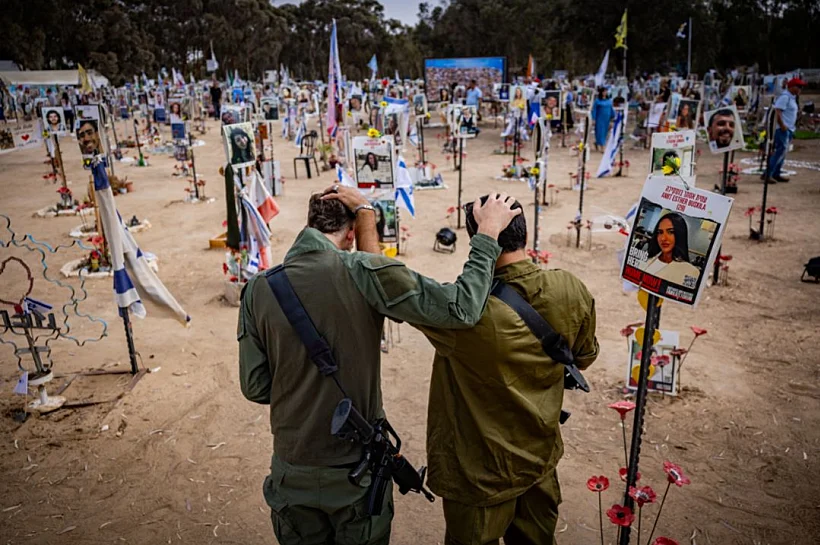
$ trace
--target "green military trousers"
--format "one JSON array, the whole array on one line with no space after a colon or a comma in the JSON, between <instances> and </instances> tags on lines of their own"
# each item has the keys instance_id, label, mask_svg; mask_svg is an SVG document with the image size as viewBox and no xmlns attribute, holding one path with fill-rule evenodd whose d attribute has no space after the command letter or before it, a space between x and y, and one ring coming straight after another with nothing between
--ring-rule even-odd
<instances>
[{"instance_id":1,"label":"green military trousers","mask_svg":"<svg viewBox=\"0 0 820 545\"><path fill-rule=\"evenodd\" d=\"M392 495L392 481L388 486L384 498L381 516L368 516L366 506L370 475L366 475L358 487L348 482L349 469L292 465L281 460L274 454L272 458L270 475L265 479L263 491L266 502L270 506L274 532L280 545L388 545L394 509Z\"/></svg>"},{"instance_id":2,"label":"green military trousers","mask_svg":"<svg viewBox=\"0 0 820 545\"><path fill-rule=\"evenodd\" d=\"M463 504L455 501L443 499L443 507L446 524L445 545L497 545L502 537L506 545L555 545L554 533L558 515L558 506L562 500L556 472L553 470L541 481L530 488L520 496L495 505L480 507Z\"/></svg>"}]
</instances>

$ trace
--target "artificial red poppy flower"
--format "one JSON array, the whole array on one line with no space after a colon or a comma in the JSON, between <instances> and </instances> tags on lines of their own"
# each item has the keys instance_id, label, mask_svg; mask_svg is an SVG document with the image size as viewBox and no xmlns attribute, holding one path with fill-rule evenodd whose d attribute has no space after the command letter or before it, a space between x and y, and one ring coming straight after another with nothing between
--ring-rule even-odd
<instances>
[{"instance_id":1,"label":"artificial red poppy flower","mask_svg":"<svg viewBox=\"0 0 820 545\"><path fill-rule=\"evenodd\" d=\"M777 207L769 207L768 209L767 207L766 213L771 214L775 214L775 216L778 212L778 211Z\"/></svg>"},{"instance_id":2,"label":"artificial red poppy flower","mask_svg":"<svg viewBox=\"0 0 820 545\"><path fill-rule=\"evenodd\" d=\"M653 545L678 545L680 544L676 541L670 538L666 537L659 537L654 540L652 544Z\"/></svg>"},{"instance_id":3,"label":"artificial red poppy flower","mask_svg":"<svg viewBox=\"0 0 820 545\"><path fill-rule=\"evenodd\" d=\"M690 328L697 338L698 337L707 334L708 332L707 330L693 325L694 326L690 326Z\"/></svg>"},{"instance_id":4,"label":"artificial red poppy flower","mask_svg":"<svg viewBox=\"0 0 820 545\"><path fill-rule=\"evenodd\" d=\"M447 213L448 215L452 214L456 211L456 207L455 206L451 206L447 208Z\"/></svg>"},{"instance_id":5,"label":"artificial red poppy flower","mask_svg":"<svg viewBox=\"0 0 820 545\"><path fill-rule=\"evenodd\" d=\"M620 330L620 334L621 336L628 337L633 334L635 330L630 326L626 326Z\"/></svg>"},{"instance_id":6,"label":"artificial red poppy flower","mask_svg":"<svg viewBox=\"0 0 820 545\"><path fill-rule=\"evenodd\" d=\"M654 503L657 497L652 488L648 486L645 486L640 488L632 487L629 488L629 496L633 498L640 507L648 503Z\"/></svg>"},{"instance_id":7,"label":"artificial red poppy flower","mask_svg":"<svg viewBox=\"0 0 820 545\"><path fill-rule=\"evenodd\" d=\"M609 481L607 477L603 476L593 476L588 479L587 484L588 489L593 492L601 492L606 491L609 487Z\"/></svg>"},{"instance_id":8,"label":"artificial red poppy flower","mask_svg":"<svg viewBox=\"0 0 820 545\"><path fill-rule=\"evenodd\" d=\"M689 351L685 348L676 348L670 351L670 355L677 357L680 357L686 354Z\"/></svg>"},{"instance_id":9,"label":"artificial red poppy flower","mask_svg":"<svg viewBox=\"0 0 820 545\"><path fill-rule=\"evenodd\" d=\"M529 249L526 251L526 255L531 258L535 258L537 254L536 254L535 250L531 249Z\"/></svg>"},{"instance_id":10,"label":"artificial red poppy flower","mask_svg":"<svg viewBox=\"0 0 820 545\"><path fill-rule=\"evenodd\" d=\"M628 469L624 467L620 468L619 469L619 476L623 482L626 482L627 478ZM636 483L640 480L641 476L640 472L639 471L636 475Z\"/></svg>"},{"instance_id":11,"label":"artificial red poppy flower","mask_svg":"<svg viewBox=\"0 0 820 545\"><path fill-rule=\"evenodd\" d=\"M538 252L537 257L539 261L540 262L544 264L548 264L549 258L552 257L552 254L546 251L540 251L542 252Z\"/></svg>"},{"instance_id":12,"label":"artificial red poppy flower","mask_svg":"<svg viewBox=\"0 0 820 545\"><path fill-rule=\"evenodd\" d=\"M635 518L635 517L631 510L627 507L615 504L606 513L612 523L624 527L630 527Z\"/></svg>"},{"instance_id":13,"label":"artificial red poppy flower","mask_svg":"<svg viewBox=\"0 0 820 545\"><path fill-rule=\"evenodd\" d=\"M671 360L669 355L652 355L651 358L651 364L660 367L664 367L669 364Z\"/></svg>"},{"instance_id":14,"label":"artificial red poppy flower","mask_svg":"<svg viewBox=\"0 0 820 545\"><path fill-rule=\"evenodd\" d=\"M628 413L635 409L636 406L635 403L628 401L623 400L610 404L608 407L615 410L620 414L621 420L625 420Z\"/></svg>"},{"instance_id":15,"label":"artificial red poppy flower","mask_svg":"<svg viewBox=\"0 0 820 545\"><path fill-rule=\"evenodd\" d=\"M685 475L681 467L670 462L664 462L663 466L669 482L681 487L691 483L690 479Z\"/></svg>"}]
</instances>

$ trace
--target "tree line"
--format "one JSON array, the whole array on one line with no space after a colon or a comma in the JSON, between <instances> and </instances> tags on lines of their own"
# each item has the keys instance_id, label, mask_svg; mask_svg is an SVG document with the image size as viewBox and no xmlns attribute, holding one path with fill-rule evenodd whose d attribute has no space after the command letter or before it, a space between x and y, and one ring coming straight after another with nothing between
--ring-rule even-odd
<instances>
[{"instance_id":1,"label":"tree line","mask_svg":"<svg viewBox=\"0 0 820 545\"><path fill-rule=\"evenodd\" d=\"M381 75L421 78L424 58L475 56L506 56L510 75L523 74L529 55L533 55L538 73L549 77L556 68L582 75L596 71L605 51L614 47L614 32L628 6L627 66L629 74L686 69L687 40L675 37L681 24L693 18L692 71L701 74L712 67L721 70L755 65L762 74L816 66L820 42L820 2L816 0L625 0L613 3L596 0L446 0L420 4L417 23L411 27L388 17L378 0L309 0L275 7L267 0L52 0L6 0L0 14L0 59L11 59L24 69L60 69L77 65L95 69L118 85L144 72L152 79L162 67L180 69L186 77L207 78L206 61L212 50L220 64L218 77L236 69L243 78L260 79L265 70L286 66L294 79L326 79L331 21L336 18L342 71L349 79L369 78L368 60L376 53ZM611 50L610 72L621 71L623 50Z\"/></svg>"}]
</instances>

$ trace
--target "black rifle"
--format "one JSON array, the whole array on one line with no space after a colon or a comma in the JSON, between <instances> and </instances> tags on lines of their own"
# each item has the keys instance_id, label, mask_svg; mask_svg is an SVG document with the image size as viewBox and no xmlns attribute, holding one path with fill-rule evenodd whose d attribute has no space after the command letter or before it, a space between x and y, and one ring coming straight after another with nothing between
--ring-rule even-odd
<instances>
[{"instance_id":1,"label":"black rifle","mask_svg":"<svg viewBox=\"0 0 820 545\"><path fill-rule=\"evenodd\" d=\"M288 321L306 348L310 359L322 375L332 378L344 397L335 409L331 425L331 434L338 438L361 443L364 449L361 460L348 476L351 483L358 486L369 468L372 474L368 497L368 515L379 515L386 489L391 479L398 485L401 495L410 492L422 493L431 503L435 497L424 487L425 467L417 471L407 459L400 454L401 440L386 419L377 419L371 425L353 405L345 392L337 376L338 367L329 344L319 333L291 285L282 264L265 272L266 279Z\"/></svg>"},{"instance_id":2,"label":"black rifle","mask_svg":"<svg viewBox=\"0 0 820 545\"><path fill-rule=\"evenodd\" d=\"M331 433L337 438L363 444L363 452L361 460L349 473L348 478L351 483L358 486L369 468L372 476L367 499L367 513L373 517L381 514L384 495L391 479L396 483L402 495L412 492L423 494L429 502L434 502L435 498L424 486L426 466L417 471L407 459L400 453L401 439L386 419L378 419L372 424L368 423L355 407L349 398L344 398L335 409L331 425Z\"/></svg>"}]
</instances>

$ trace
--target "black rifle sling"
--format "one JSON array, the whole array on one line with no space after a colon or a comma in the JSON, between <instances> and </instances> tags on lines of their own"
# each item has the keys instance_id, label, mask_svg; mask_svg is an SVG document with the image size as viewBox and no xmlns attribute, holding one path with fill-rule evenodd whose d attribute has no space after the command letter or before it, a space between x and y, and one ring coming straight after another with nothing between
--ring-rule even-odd
<instances>
[{"instance_id":1,"label":"black rifle sling","mask_svg":"<svg viewBox=\"0 0 820 545\"><path fill-rule=\"evenodd\" d=\"M330 376L338 370L338 366L335 361L330 346L318 331L293 288L284 269L284 265L281 264L265 273L266 279L288 321L295 331L306 348L310 359L316 366L321 374L325 376Z\"/></svg>"},{"instance_id":2,"label":"black rifle sling","mask_svg":"<svg viewBox=\"0 0 820 545\"><path fill-rule=\"evenodd\" d=\"M515 311L539 341L545 354L554 361L564 365L570 380L565 380L565 384L572 389L580 389L589 393L589 387L576 365L574 357L565 339L553 329L551 325L516 291L505 283L497 280L492 287L491 294L501 300Z\"/></svg>"}]
</instances>

